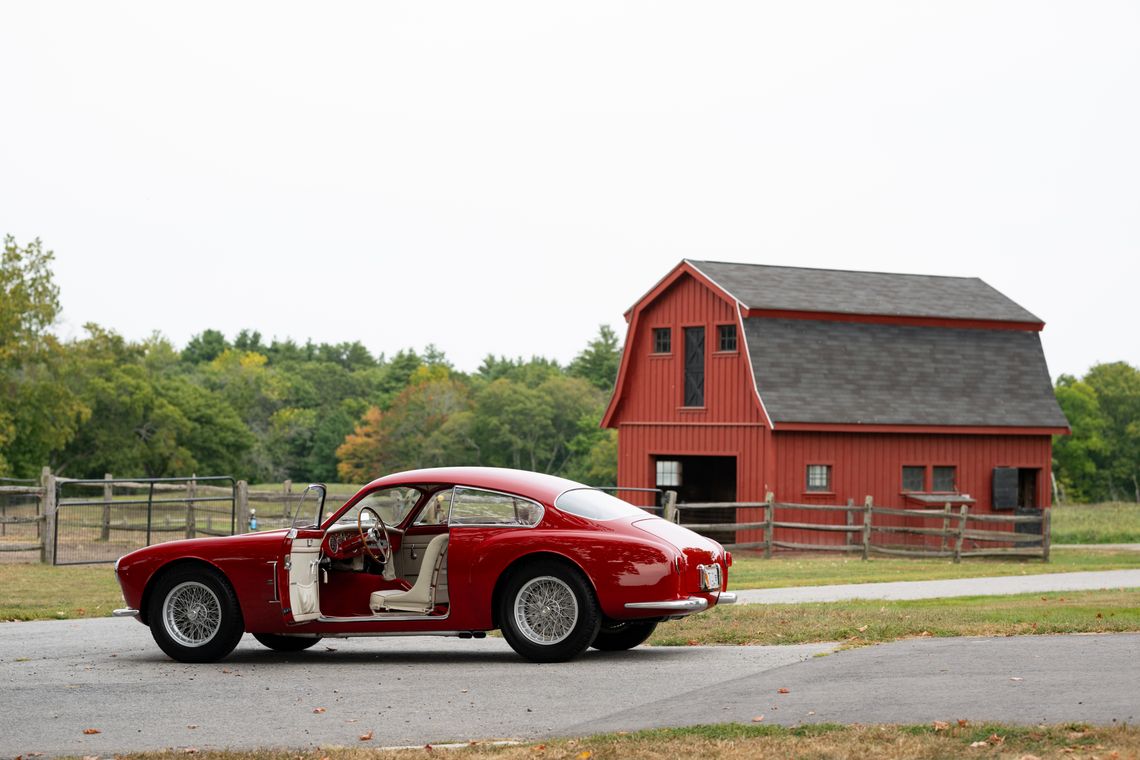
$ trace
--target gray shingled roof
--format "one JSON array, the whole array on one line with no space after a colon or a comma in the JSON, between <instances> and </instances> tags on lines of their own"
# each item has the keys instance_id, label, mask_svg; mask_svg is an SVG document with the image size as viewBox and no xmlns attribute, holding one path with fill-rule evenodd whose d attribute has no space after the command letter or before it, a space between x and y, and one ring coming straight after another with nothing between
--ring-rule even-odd
<instances>
[{"instance_id":1,"label":"gray shingled roof","mask_svg":"<svg viewBox=\"0 0 1140 760\"><path fill-rule=\"evenodd\" d=\"M790 319L751 318L744 320L744 331L760 395L778 430L779 422L1054 427L1068 426L1056 401L1038 333L1032 331L957 329Z\"/></svg>"},{"instance_id":2,"label":"gray shingled roof","mask_svg":"<svg viewBox=\"0 0 1140 760\"><path fill-rule=\"evenodd\" d=\"M690 264L749 308L858 314L977 319L1001 321L1042 322L1038 318L978 278L969 278L832 270L688 260Z\"/></svg>"}]
</instances>

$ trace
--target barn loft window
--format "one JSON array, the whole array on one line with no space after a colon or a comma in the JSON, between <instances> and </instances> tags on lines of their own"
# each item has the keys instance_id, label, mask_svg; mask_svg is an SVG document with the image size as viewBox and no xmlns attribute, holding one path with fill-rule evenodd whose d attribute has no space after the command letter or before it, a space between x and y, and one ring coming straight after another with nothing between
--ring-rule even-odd
<instances>
[{"instance_id":1,"label":"barn loft window","mask_svg":"<svg viewBox=\"0 0 1140 760\"><path fill-rule=\"evenodd\" d=\"M687 407L704 407L705 342L705 332L704 327L684 327L684 396L683 405Z\"/></svg>"},{"instance_id":2,"label":"barn loft window","mask_svg":"<svg viewBox=\"0 0 1140 760\"><path fill-rule=\"evenodd\" d=\"M671 352L671 328L667 327L653 328L653 353L662 354L667 354Z\"/></svg>"},{"instance_id":3,"label":"barn loft window","mask_svg":"<svg viewBox=\"0 0 1140 760\"><path fill-rule=\"evenodd\" d=\"M926 466L903 466L902 471L902 490L920 492L925 490L925 480Z\"/></svg>"},{"instance_id":4,"label":"barn loft window","mask_svg":"<svg viewBox=\"0 0 1140 760\"><path fill-rule=\"evenodd\" d=\"M932 492L952 492L956 491L956 466L934 466L933 471Z\"/></svg>"},{"instance_id":5,"label":"barn loft window","mask_svg":"<svg viewBox=\"0 0 1140 760\"><path fill-rule=\"evenodd\" d=\"M826 492L831 490L831 465L817 464L808 464L806 471L806 489L809 491L815 491Z\"/></svg>"},{"instance_id":6,"label":"barn loft window","mask_svg":"<svg viewBox=\"0 0 1140 760\"><path fill-rule=\"evenodd\" d=\"M737 352L737 333L735 324L726 324L724 325L718 325L718 352Z\"/></svg>"},{"instance_id":7,"label":"barn loft window","mask_svg":"<svg viewBox=\"0 0 1140 760\"><path fill-rule=\"evenodd\" d=\"M674 460L658 460L656 463L656 487L679 487L681 484L681 477L682 471L681 462Z\"/></svg>"}]
</instances>

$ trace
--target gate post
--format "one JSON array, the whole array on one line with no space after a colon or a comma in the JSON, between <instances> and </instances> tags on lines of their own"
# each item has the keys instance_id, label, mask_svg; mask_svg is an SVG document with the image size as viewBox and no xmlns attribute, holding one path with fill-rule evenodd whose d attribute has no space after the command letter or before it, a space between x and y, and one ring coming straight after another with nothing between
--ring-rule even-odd
<instances>
[{"instance_id":1,"label":"gate post","mask_svg":"<svg viewBox=\"0 0 1140 760\"><path fill-rule=\"evenodd\" d=\"M45 466L42 471L41 478L42 495L41 500L41 507L44 529L42 534L41 551L41 562L45 564L54 565L56 561L57 513L56 477L51 472L50 468Z\"/></svg>"},{"instance_id":2,"label":"gate post","mask_svg":"<svg viewBox=\"0 0 1140 760\"><path fill-rule=\"evenodd\" d=\"M235 496L234 505L236 524L233 529L235 534L245 533L249 531L249 511L248 482L244 480L240 480L235 485Z\"/></svg>"},{"instance_id":3,"label":"gate post","mask_svg":"<svg viewBox=\"0 0 1140 760\"><path fill-rule=\"evenodd\" d=\"M191 477L187 484L187 500L186 505L187 509L185 521L185 538L189 539L196 537L196 521L195 514L196 492L196 472Z\"/></svg>"},{"instance_id":4,"label":"gate post","mask_svg":"<svg viewBox=\"0 0 1140 760\"><path fill-rule=\"evenodd\" d=\"M956 564L960 563L964 539L964 535L968 512L968 505L962 504L959 510L959 521L953 561Z\"/></svg>"},{"instance_id":5,"label":"gate post","mask_svg":"<svg viewBox=\"0 0 1140 760\"><path fill-rule=\"evenodd\" d=\"M766 516L764 557L767 559L771 558L774 545L774 519L775 499L773 491L766 494Z\"/></svg>"},{"instance_id":6,"label":"gate post","mask_svg":"<svg viewBox=\"0 0 1140 760\"><path fill-rule=\"evenodd\" d=\"M1052 508L1046 508L1042 510L1042 535L1043 561L1048 563L1050 559L1051 537L1051 516Z\"/></svg>"},{"instance_id":7,"label":"gate post","mask_svg":"<svg viewBox=\"0 0 1140 760\"><path fill-rule=\"evenodd\" d=\"M105 473L103 491L103 505L100 536L100 541L109 541L110 531L110 526L111 504L113 496L113 486L109 481L113 480L113 476L109 473Z\"/></svg>"}]
</instances>

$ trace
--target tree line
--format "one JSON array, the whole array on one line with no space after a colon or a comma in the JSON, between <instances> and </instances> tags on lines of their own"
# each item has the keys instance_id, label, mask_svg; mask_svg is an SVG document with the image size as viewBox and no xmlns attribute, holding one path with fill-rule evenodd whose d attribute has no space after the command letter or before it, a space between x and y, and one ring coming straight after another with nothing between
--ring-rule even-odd
<instances>
[{"instance_id":1,"label":"tree line","mask_svg":"<svg viewBox=\"0 0 1140 760\"><path fill-rule=\"evenodd\" d=\"M510 466L555 473L596 484L614 484L616 477L616 436L597 427L621 359L617 336L605 325L567 367L539 356L528 360L488 356L474 373L459 372L435 346L374 357L360 342L332 344L273 339L267 343L257 330L243 330L231 338L207 328L180 350L158 333L136 342L94 324L85 325L83 337L62 342L51 330L60 312L59 290L51 275L52 255L38 239L22 247L10 236L5 239L0 287L0 477L34 478L45 464L66 477L99 478L107 472L130 477L230 474L255 482L298 480L361 482L399 469L454 464Z\"/></svg>"}]
</instances>

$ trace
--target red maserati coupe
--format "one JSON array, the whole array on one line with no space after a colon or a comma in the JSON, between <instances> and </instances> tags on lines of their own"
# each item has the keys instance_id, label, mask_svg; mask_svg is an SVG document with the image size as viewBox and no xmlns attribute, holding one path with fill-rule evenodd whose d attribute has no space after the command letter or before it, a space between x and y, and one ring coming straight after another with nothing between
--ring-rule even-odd
<instances>
[{"instance_id":1,"label":"red maserati coupe","mask_svg":"<svg viewBox=\"0 0 1140 760\"><path fill-rule=\"evenodd\" d=\"M275 651L303 651L324 637L439 635L480 638L497 628L520 656L535 662L566 661L593 647L602 650L627 650L647 640L657 623L737 601L726 589L731 555L719 544L601 491L558 477L517 470L473 467L427 469L393 474L373 481L335 512L324 513L324 486L309 486L289 528L227 537L183 540L146 547L119 558L115 569L127 606L113 614L134 617L149 626L158 646L172 658L186 662L214 662L231 653L245 631Z\"/></svg>"}]
</instances>

